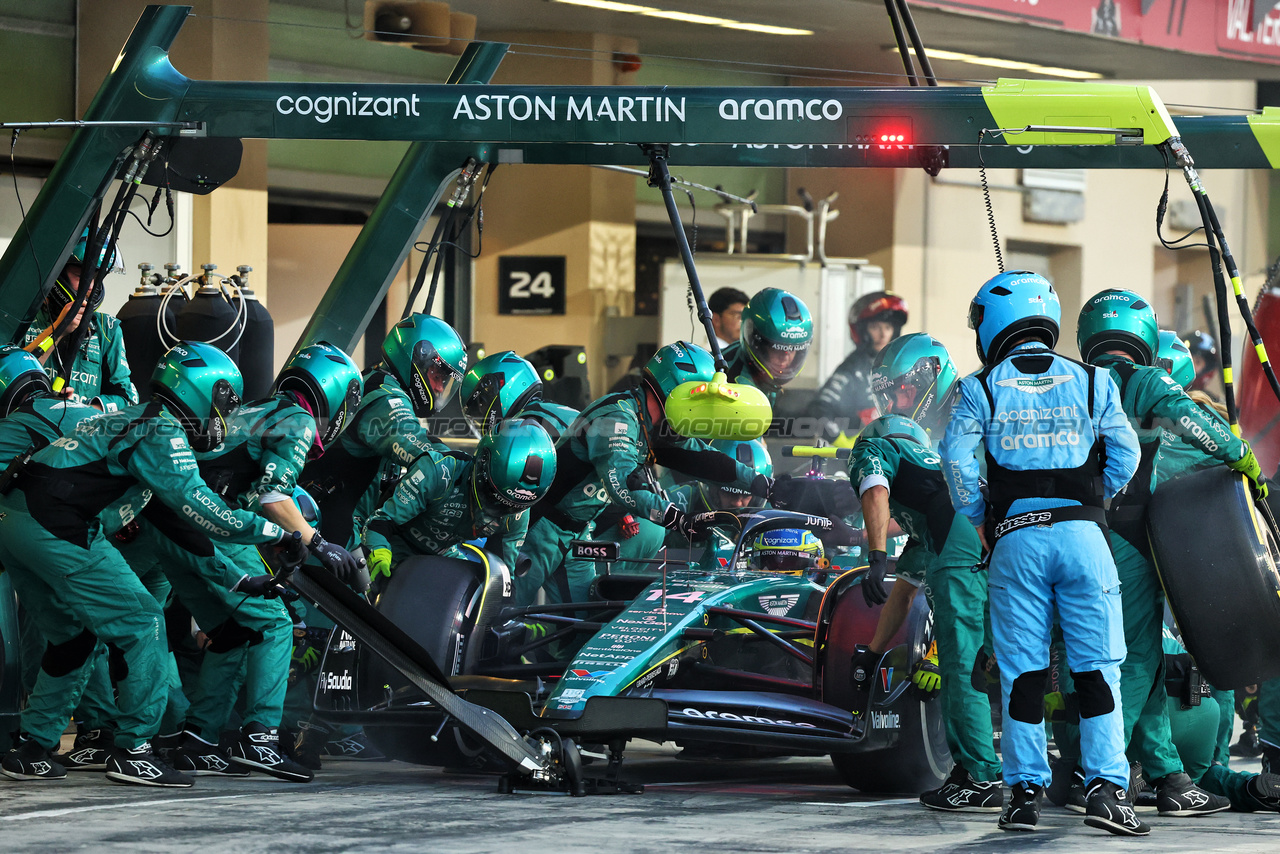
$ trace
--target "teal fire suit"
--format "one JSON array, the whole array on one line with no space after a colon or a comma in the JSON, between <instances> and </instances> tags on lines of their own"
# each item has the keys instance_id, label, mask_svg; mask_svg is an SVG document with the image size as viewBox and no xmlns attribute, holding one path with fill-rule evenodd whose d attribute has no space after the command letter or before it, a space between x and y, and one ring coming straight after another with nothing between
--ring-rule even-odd
<instances>
[{"instance_id":1,"label":"teal fire suit","mask_svg":"<svg viewBox=\"0 0 1280 854\"><path fill-rule=\"evenodd\" d=\"M748 466L712 449L705 441L669 435L660 437L659 425L654 425L648 416L643 387L604 396L588 406L557 443L557 471L550 493L534 508L534 518L516 566L515 592L518 605L531 605L539 589L545 585L552 601L583 601L596 572L592 563L564 560L570 540L590 537L595 520L610 500L637 519L660 524L671 504L656 487L651 468L653 462L705 480L750 487L756 473Z\"/></svg>"},{"instance_id":2,"label":"teal fire suit","mask_svg":"<svg viewBox=\"0 0 1280 854\"><path fill-rule=\"evenodd\" d=\"M68 355L66 345L55 346L46 363L46 371L52 379L61 372L70 356L70 370L68 385L75 400L96 406L108 413L139 402L126 356L120 322L115 316L101 312L95 312L88 318L89 330L77 352ZM29 344L53 323L43 305L36 319L27 330L24 343Z\"/></svg>"},{"instance_id":3,"label":"teal fire suit","mask_svg":"<svg viewBox=\"0 0 1280 854\"><path fill-rule=\"evenodd\" d=\"M91 655L98 640L120 649L125 667L117 681L119 711L115 744L134 749L157 734L167 686L161 678L167 649L160 606L104 535L99 515L112 504L126 525L152 496L210 535L229 542L274 543L283 538L282 529L250 512L228 507L202 480L182 424L160 401L150 401L84 420L72 432L37 452L21 473L12 491L0 498L0 558L51 645L23 719L23 730L49 750L56 746L92 667Z\"/></svg>"},{"instance_id":4,"label":"teal fire suit","mask_svg":"<svg viewBox=\"0 0 1280 854\"><path fill-rule=\"evenodd\" d=\"M973 524L953 510L941 470L940 459L934 451L898 438L860 438L854 446L849 463L850 479L860 495L879 485L889 490L890 515L918 547L911 549L925 565L924 582L934 615L934 629L942 680L940 696L948 745L954 760L976 781L988 782L1001 780L1001 764L994 751L990 706L987 697L974 689L970 677L974 662L985 641L987 594L985 574L972 571L981 559L981 544Z\"/></svg>"}]
</instances>

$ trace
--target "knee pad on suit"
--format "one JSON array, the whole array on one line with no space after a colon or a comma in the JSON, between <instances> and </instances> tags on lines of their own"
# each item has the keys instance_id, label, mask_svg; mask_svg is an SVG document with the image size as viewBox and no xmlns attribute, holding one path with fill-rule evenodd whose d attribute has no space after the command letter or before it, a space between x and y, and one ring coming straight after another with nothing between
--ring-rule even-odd
<instances>
[{"instance_id":1,"label":"knee pad on suit","mask_svg":"<svg viewBox=\"0 0 1280 854\"><path fill-rule=\"evenodd\" d=\"M1099 669L1080 673L1072 673L1078 699L1080 718L1091 718L1107 714L1115 710L1115 700L1111 689Z\"/></svg>"},{"instance_id":2,"label":"knee pad on suit","mask_svg":"<svg viewBox=\"0 0 1280 854\"><path fill-rule=\"evenodd\" d=\"M41 669L51 676L56 677L65 676L84 665L96 647L97 637L86 628L81 634L61 644L47 644L41 660Z\"/></svg>"},{"instance_id":3,"label":"knee pad on suit","mask_svg":"<svg viewBox=\"0 0 1280 854\"><path fill-rule=\"evenodd\" d=\"M1008 702L1008 710L1011 718L1024 723L1039 724L1043 723L1043 714L1044 696L1049 672L1047 668L1039 670L1025 672L1014 679Z\"/></svg>"}]
</instances>

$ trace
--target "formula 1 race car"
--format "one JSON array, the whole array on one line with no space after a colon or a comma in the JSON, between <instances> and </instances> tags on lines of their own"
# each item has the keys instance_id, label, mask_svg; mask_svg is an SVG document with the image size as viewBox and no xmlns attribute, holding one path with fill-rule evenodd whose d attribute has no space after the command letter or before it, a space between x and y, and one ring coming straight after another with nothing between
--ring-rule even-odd
<instances>
[{"instance_id":1,"label":"formula 1 race car","mask_svg":"<svg viewBox=\"0 0 1280 854\"><path fill-rule=\"evenodd\" d=\"M909 692L911 668L931 644L932 620L924 596L917 596L908 619L882 658L868 690L854 689L849 672L854 645L871 640L880 608L867 608L859 586L866 569L831 567L796 575L755 570L751 546L762 532L785 528L821 531L826 519L769 509L736 519L740 529L730 557L711 561L711 569L686 562L657 562L655 575L600 574L589 601L513 608L509 570L496 556L471 548L474 561L425 556L404 561L376 601L376 608L432 657L454 691L471 703L497 712L521 733L551 733L561 749L574 753L580 744L606 745L614 775L628 738L675 742L693 756L829 755L847 784L867 793L918 792L937 785L951 766L938 703L921 703ZM329 720L362 724L372 742L393 759L444 767L501 771L489 747L430 701L381 656L357 641L338 622L321 665L316 696L316 711ZM608 566L617 555L615 543L576 542L575 555Z\"/></svg>"}]
</instances>

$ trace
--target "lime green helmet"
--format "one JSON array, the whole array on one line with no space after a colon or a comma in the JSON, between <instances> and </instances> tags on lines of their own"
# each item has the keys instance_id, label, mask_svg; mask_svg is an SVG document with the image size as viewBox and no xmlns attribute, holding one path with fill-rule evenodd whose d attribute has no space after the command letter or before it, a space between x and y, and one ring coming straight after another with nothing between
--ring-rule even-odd
<instances>
[{"instance_id":1,"label":"lime green helmet","mask_svg":"<svg viewBox=\"0 0 1280 854\"><path fill-rule=\"evenodd\" d=\"M243 392L243 381L237 365L226 353L211 344L182 341L167 351L160 359L152 375L150 388L153 398L165 403L182 422L192 448L197 451L209 451L221 444L226 434L228 420L240 405Z\"/></svg>"},{"instance_id":2,"label":"lime green helmet","mask_svg":"<svg viewBox=\"0 0 1280 854\"><path fill-rule=\"evenodd\" d=\"M467 353L458 333L444 321L426 314L414 313L396 324L384 340L382 347L385 366L409 396L415 415L421 418L439 410L449 400L466 369Z\"/></svg>"},{"instance_id":3,"label":"lime green helmet","mask_svg":"<svg viewBox=\"0 0 1280 854\"><path fill-rule=\"evenodd\" d=\"M810 312L800 299L778 288L766 288L753 295L743 311L740 338L742 349L749 359L754 373L760 376L764 384L776 389L786 384L800 372L813 338L813 325Z\"/></svg>"},{"instance_id":4,"label":"lime green helmet","mask_svg":"<svg viewBox=\"0 0 1280 854\"><path fill-rule=\"evenodd\" d=\"M875 356L870 386L879 400L883 411L903 415L920 424L936 427L946 423L954 396L958 391L958 373L947 350L940 341L925 333L913 333L896 338Z\"/></svg>"},{"instance_id":5,"label":"lime green helmet","mask_svg":"<svg viewBox=\"0 0 1280 854\"><path fill-rule=\"evenodd\" d=\"M902 415L894 414L888 414L874 420L863 429L859 436L859 440L866 438L901 439L914 443L924 448L931 448L930 437L923 428L913 420Z\"/></svg>"},{"instance_id":6,"label":"lime green helmet","mask_svg":"<svg viewBox=\"0 0 1280 854\"><path fill-rule=\"evenodd\" d=\"M825 563L825 552L821 540L808 530L785 528L762 532L754 541L751 556L751 568L762 571L796 575L822 568Z\"/></svg>"},{"instance_id":7,"label":"lime green helmet","mask_svg":"<svg viewBox=\"0 0 1280 854\"><path fill-rule=\"evenodd\" d=\"M502 420L514 416L533 401L541 399L542 383L537 371L531 363L517 355L513 350L487 355L468 369L461 383L460 396L463 412L482 435L486 435Z\"/></svg>"},{"instance_id":8,"label":"lime green helmet","mask_svg":"<svg viewBox=\"0 0 1280 854\"><path fill-rule=\"evenodd\" d=\"M752 469L755 475L773 476L773 466L769 452L763 438L748 441L726 440L714 440L709 443L712 448L733 458ZM724 485L698 480L698 487L708 508L715 510L724 510L762 507L765 501L734 485Z\"/></svg>"},{"instance_id":9,"label":"lime green helmet","mask_svg":"<svg viewBox=\"0 0 1280 854\"><path fill-rule=\"evenodd\" d=\"M363 393L363 381L358 367L346 353L334 345L321 342L303 347L286 364L275 384L274 392L293 392L304 398L317 424L317 438L320 453L338 437L354 415L359 406Z\"/></svg>"},{"instance_id":10,"label":"lime green helmet","mask_svg":"<svg viewBox=\"0 0 1280 854\"><path fill-rule=\"evenodd\" d=\"M665 401L668 395L681 384L692 381L710 381L715 373L714 359L706 349L685 340L661 347L642 369L644 377L660 400Z\"/></svg>"},{"instance_id":11,"label":"lime green helmet","mask_svg":"<svg viewBox=\"0 0 1280 854\"><path fill-rule=\"evenodd\" d=\"M1121 350L1128 354L1136 364L1152 366L1159 346L1159 330L1155 312L1146 299L1129 290L1107 289L1090 298L1081 310L1078 321L1077 342L1083 361L1091 363L1109 350Z\"/></svg>"},{"instance_id":12,"label":"lime green helmet","mask_svg":"<svg viewBox=\"0 0 1280 854\"><path fill-rule=\"evenodd\" d=\"M1156 364L1166 370L1177 383L1185 389L1197 378L1193 359L1189 348L1176 332L1168 330L1159 330L1159 344L1156 357Z\"/></svg>"},{"instance_id":13,"label":"lime green helmet","mask_svg":"<svg viewBox=\"0 0 1280 854\"><path fill-rule=\"evenodd\" d=\"M476 448L472 479L473 496L487 510L496 515L511 514L530 507L542 498L550 488L555 476L557 458L554 444L545 430L531 419L501 421L488 435L481 438Z\"/></svg>"},{"instance_id":14,"label":"lime green helmet","mask_svg":"<svg viewBox=\"0 0 1280 854\"><path fill-rule=\"evenodd\" d=\"M14 345L2 345L0 349L0 417L6 417L17 408L25 404L33 395L50 392L51 387L49 378L39 361L33 354Z\"/></svg>"}]
</instances>

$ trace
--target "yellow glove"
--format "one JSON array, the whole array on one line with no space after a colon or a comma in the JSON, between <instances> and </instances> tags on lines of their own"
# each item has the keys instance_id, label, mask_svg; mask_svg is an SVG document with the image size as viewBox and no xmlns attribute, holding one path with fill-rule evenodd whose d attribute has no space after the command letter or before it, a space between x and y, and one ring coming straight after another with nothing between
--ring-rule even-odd
<instances>
[{"instance_id":1,"label":"yellow glove","mask_svg":"<svg viewBox=\"0 0 1280 854\"><path fill-rule=\"evenodd\" d=\"M936 646L936 641L931 647L926 657L917 662L913 668L911 678L915 694L922 701L926 702L935 698L941 689L941 674L938 664Z\"/></svg>"},{"instance_id":2,"label":"yellow glove","mask_svg":"<svg viewBox=\"0 0 1280 854\"><path fill-rule=\"evenodd\" d=\"M380 576L385 576L390 579L392 572L391 562L393 557L390 549L384 548L376 548L369 554L368 565L371 580L375 580Z\"/></svg>"},{"instance_id":3,"label":"yellow glove","mask_svg":"<svg viewBox=\"0 0 1280 854\"><path fill-rule=\"evenodd\" d=\"M1228 464L1229 468L1242 474L1251 481L1257 499L1262 500L1266 498L1269 492L1269 486L1262 474L1261 468L1251 448L1245 443L1244 453L1239 460Z\"/></svg>"}]
</instances>

